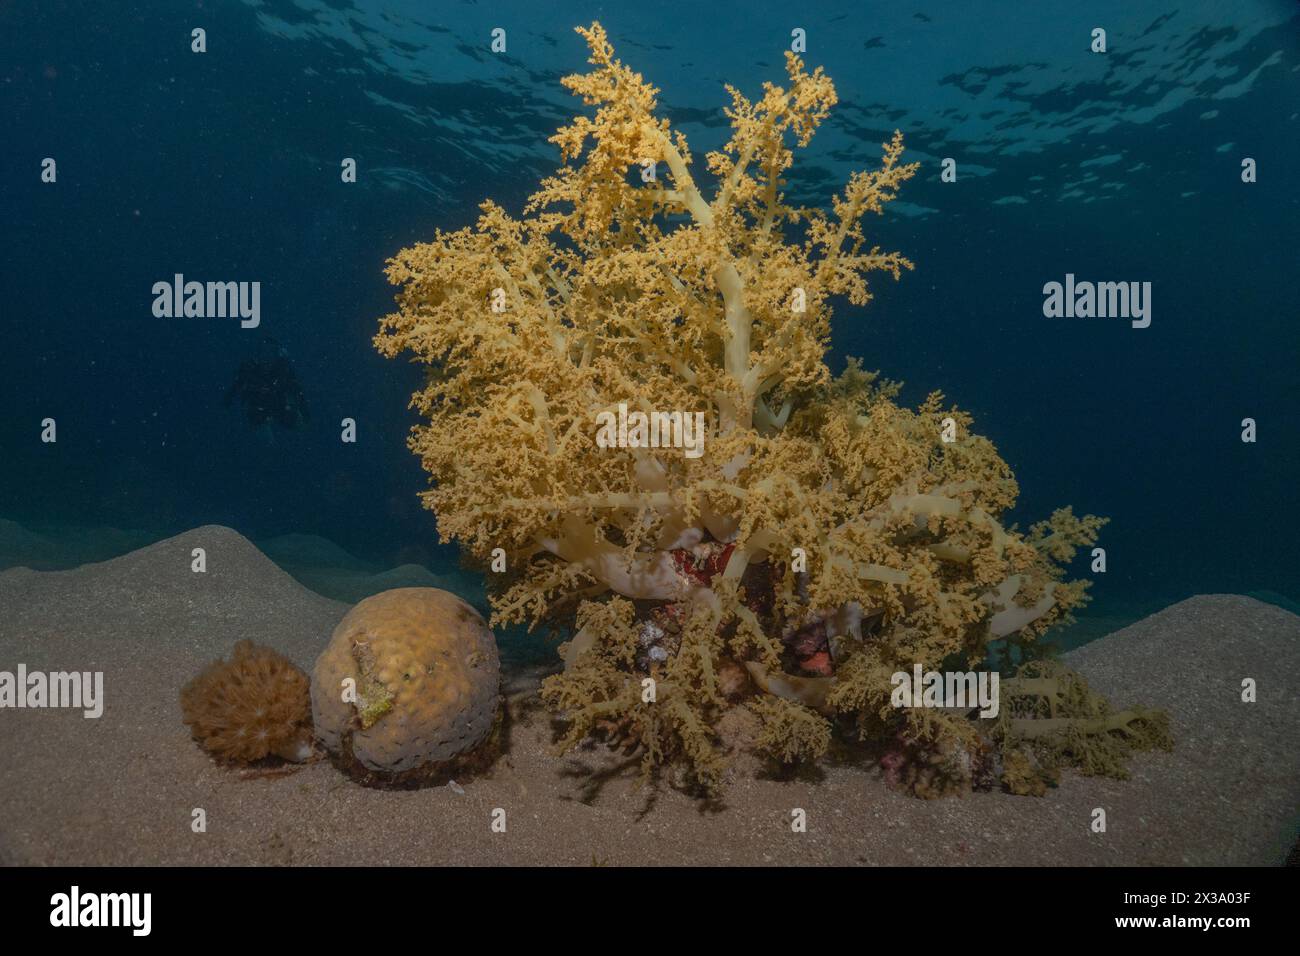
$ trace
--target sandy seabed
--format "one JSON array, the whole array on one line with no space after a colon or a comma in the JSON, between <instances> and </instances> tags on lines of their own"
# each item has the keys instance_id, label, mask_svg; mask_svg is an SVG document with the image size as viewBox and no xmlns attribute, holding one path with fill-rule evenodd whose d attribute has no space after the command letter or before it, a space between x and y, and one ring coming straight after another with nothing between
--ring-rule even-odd
<instances>
[{"instance_id":1,"label":"sandy seabed","mask_svg":"<svg viewBox=\"0 0 1300 956\"><path fill-rule=\"evenodd\" d=\"M1176 750L1136 756L1126 782L1069 775L1043 799L988 793L926 802L891 790L871 765L831 765L808 779L772 780L740 761L721 806L708 806L666 787L638 787L636 766L624 767L601 746L563 758L553 756L551 720L528 700L540 676L536 671L506 670L512 717L507 752L488 774L461 785L414 791L381 791L359 787L322 760L280 777L248 779L216 765L191 739L180 717L179 688L243 637L278 648L308 671L348 606L309 591L231 529L208 525L111 560L66 571L7 570L0 574L0 669L104 671L105 708L99 720L68 710L2 710L0 720L0 864L205 864L928 865L1278 865L1295 843L1300 790L1300 616L1241 595L1194 596L1066 656L1066 660L1118 706L1140 703L1169 710ZM1241 682L1249 676L1258 682L1258 703L1241 702ZM808 831L795 834L790 826L793 808L806 810ZM207 573L189 569L194 547L207 551ZM1093 809L1106 809L1107 832L1092 833ZM191 830L194 809L206 811L206 833ZM505 810L506 832L492 831L497 808Z\"/></svg>"}]
</instances>

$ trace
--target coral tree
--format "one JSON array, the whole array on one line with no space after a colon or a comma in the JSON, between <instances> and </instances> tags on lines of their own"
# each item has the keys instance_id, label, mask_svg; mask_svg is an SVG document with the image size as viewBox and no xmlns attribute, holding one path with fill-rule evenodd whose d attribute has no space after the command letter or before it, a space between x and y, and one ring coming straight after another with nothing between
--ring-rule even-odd
<instances>
[{"instance_id":1,"label":"coral tree","mask_svg":"<svg viewBox=\"0 0 1300 956\"><path fill-rule=\"evenodd\" d=\"M937 752L980 753L991 733L950 710L892 708L890 674L952 661L979 662L997 637L1028 644L1082 602L1086 583L1063 581L1063 567L1104 522L1063 509L1022 533L1002 524L1019 491L1011 471L966 415L935 393L913 410L894 403L899 389L853 362L837 377L826 366L833 298L865 307L872 272L898 278L913 263L866 241L862 220L881 211L918 167L904 162L901 134L884 144L880 168L854 174L827 210L791 205L783 190L796 147L805 147L837 99L831 79L787 52L788 86L766 84L756 101L729 87L731 139L706 157L710 195L683 135L655 115L657 90L618 60L599 23L583 30L593 69L562 82L594 110L552 136L566 164L542 183L518 219L488 200L475 224L401 251L387 265L400 294L374 341L386 357L410 351L430 372L411 404L427 419L410 441L434 482L423 498L437 516L440 534L484 561L503 548L511 571L495 583L493 624L548 622L577 632L562 648L566 668L544 685L544 698L568 721L564 748L601 733L640 749L646 770L677 762L705 792L720 788L726 755L716 729L726 711L743 705L759 718L758 746L783 763L819 757L835 732L894 739ZM707 440L699 458L670 447L603 447L595 440L598 414L616 413L621 402L634 411L706 412ZM944 420L951 418L957 440L943 441Z\"/></svg>"},{"instance_id":2,"label":"coral tree","mask_svg":"<svg viewBox=\"0 0 1300 956\"><path fill-rule=\"evenodd\" d=\"M308 676L282 654L244 639L236 644L230 661L216 660L181 690L182 718L202 747L223 761L251 763L275 756L295 763L307 760L313 752L310 688Z\"/></svg>"}]
</instances>

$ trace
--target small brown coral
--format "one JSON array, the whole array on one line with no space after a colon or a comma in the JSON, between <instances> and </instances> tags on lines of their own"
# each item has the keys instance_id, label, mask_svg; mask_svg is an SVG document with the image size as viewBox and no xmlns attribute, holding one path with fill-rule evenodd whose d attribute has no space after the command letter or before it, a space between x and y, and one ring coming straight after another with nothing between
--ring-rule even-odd
<instances>
[{"instance_id":1,"label":"small brown coral","mask_svg":"<svg viewBox=\"0 0 1300 956\"><path fill-rule=\"evenodd\" d=\"M252 762L273 756L300 763L311 756L313 736L309 679L306 674L279 652L243 640L236 644L230 661L216 660L181 690L183 720L204 749L223 761Z\"/></svg>"}]
</instances>

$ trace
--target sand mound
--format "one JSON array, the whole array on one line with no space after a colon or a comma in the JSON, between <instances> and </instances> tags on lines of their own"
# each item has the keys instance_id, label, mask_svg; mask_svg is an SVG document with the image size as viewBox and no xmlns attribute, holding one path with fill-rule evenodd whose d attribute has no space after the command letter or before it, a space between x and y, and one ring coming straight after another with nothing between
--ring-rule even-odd
<instances>
[{"instance_id":1,"label":"sand mound","mask_svg":"<svg viewBox=\"0 0 1300 956\"><path fill-rule=\"evenodd\" d=\"M313 567L328 567L374 573L375 568L328 539L312 534L291 533L258 542L260 550L281 566L298 565Z\"/></svg>"},{"instance_id":2,"label":"sand mound","mask_svg":"<svg viewBox=\"0 0 1300 956\"><path fill-rule=\"evenodd\" d=\"M480 577L454 570L449 573L436 573L421 565L409 563L386 569L358 558L327 539L316 535L294 533L260 542L261 550L298 581L315 592L331 599L353 604L386 590L404 587L433 587L451 591L464 598L486 615L489 611Z\"/></svg>"},{"instance_id":3,"label":"sand mound","mask_svg":"<svg viewBox=\"0 0 1300 956\"><path fill-rule=\"evenodd\" d=\"M214 765L189 738L179 716L178 689L201 667L245 637L268 644L308 668L347 608L302 587L236 532L209 525L101 564L58 573L15 569L0 573L0 668L103 670L106 708L98 721L67 710L0 711L0 863L77 864L455 864L468 863L765 864L1277 864L1293 842L1300 776L1294 742L1300 732L1300 617L1245 597L1213 596L1188 599L1067 657L1119 705L1138 702L1169 708L1179 744L1173 754L1140 755L1129 782L1069 777L1043 800L992 794L924 802L887 790L873 767L829 766L814 779L780 781L739 774L719 813L701 813L697 803L671 790L635 790L635 768L621 769L602 748L559 761L549 754L550 722L524 704L515 706L508 753L488 776L456 788L390 793L360 788L322 762L274 779L246 779ZM1260 702L1240 704L1240 680L1258 679ZM1090 832L1091 811L1105 807L1110 825L1105 835ZM790 810L807 810L808 833L790 833ZM189 570L195 546L207 549L207 574ZM507 833L490 832L492 810L507 810ZM513 691L535 683L536 676L506 675ZM191 831L193 809L206 812L207 832Z\"/></svg>"},{"instance_id":4,"label":"sand mound","mask_svg":"<svg viewBox=\"0 0 1300 956\"><path fill-rule=\"evenodd\" d=\"M353 569L283 563L284 568L297 580L317 593L351 604L386 590L407 587L432 587L451 591L463 597L486 615L488 610L485 594L480 583L460 574L436 574L421 565L407 564L377 572L357 571Z\"/></svg>"},{"instance_id":5,"label":"sand mound","mask_svg":"<svg viewBox=\"0 0 1300 956\"><path fill-rule=\"evenodd\" d=\"M59 549L55 543L46 537L29 530L22 525L12 520L0 518L0 567L28 566L33 567L45 567L57 560Z\"/></svg>"},{"instance_id":6,"label":"sand mound","mask_svg":"<svg viewBox=\"0 0 1300 956\"><path fill-rule=\"evenodd\" d=\"M1173 754L1156 754L1136 765L1133 779L1118 792L1134 813L1180 824L1150 831L1149 838L1164 845L1149 847L1149 852L1177 859L1178 845L1194 833L1197 841L1218 847L1222 855L1197 862L1245 863L1261 859L1282 860L1295 840L1300 804L1300 763L1296 748L1300 727L1300 617L1274 605L1239 595L1207 595L1190 598L1069 654L1068 661L1114 702L1153 701L1169 712L1177 749ZM1242 703L1242 681L1251 677L1258 687L1258 703Z\"/></svg>"},{"instance_id":7,"label":"sand mound","mask_svg":"<svg viewBox=\"0 0 1300 956\"><path fill-rule=\"evenodd\" d=\"M15 567L28 567L38 570L54 570L74 567L88 562L109 560L145 545L154 537L138 531L131 531L107 526L91 528L67 525L33 530L11 520L0 518L0 569Z\"/></svg>"}]
</instances>

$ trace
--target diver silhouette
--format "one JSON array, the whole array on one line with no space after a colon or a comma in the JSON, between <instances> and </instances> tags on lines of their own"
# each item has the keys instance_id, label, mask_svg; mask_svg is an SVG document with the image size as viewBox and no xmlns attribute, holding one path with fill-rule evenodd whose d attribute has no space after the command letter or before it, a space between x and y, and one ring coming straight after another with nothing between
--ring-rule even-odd
<instances>
[{"instance_id":1,"label":"diver silhouette","mask_svg":"<svg viewBox=\"0 0 1300 956\"><path fill-rule=\"evenodd\" d=\"M274 444L273 425L293 430L309 419L307 401L286 350L270 336L263 336L257 356L242 361L226 394L224 404L229 407L237 399L242 407L247 423L261 434L269 443Z\"/></svg>"}]
</instances>

